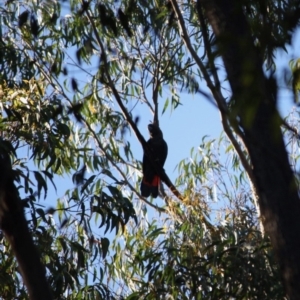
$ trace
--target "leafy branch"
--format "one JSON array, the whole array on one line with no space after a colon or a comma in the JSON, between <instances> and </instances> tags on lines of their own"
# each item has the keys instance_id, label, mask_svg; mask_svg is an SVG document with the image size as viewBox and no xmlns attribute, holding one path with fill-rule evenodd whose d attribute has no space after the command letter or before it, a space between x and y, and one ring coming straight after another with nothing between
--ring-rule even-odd
<instances>
[{"instance_id":1,"label":"leafy branch","mask_svg":"<svg viewBox=\"0 0 300 300\"><path fill-rule=\"evenodd\" d=\"M192 45L190 38L185 25L185 22L178 4L176 0L170 0L171 3L178 20L178 24L181 30L181 34L184 42L196 63L200 69L206 82L208 87L217 103L221 116L221 120L225 132L229 138L238 154L245 169L247 173L251 180L254 180L251 164L249 164L248 160L243 151L239 143L236 139L230 127L231 125L236 130L239 135L243 135L242 134L239 129L230 121L228 107L227 109L226 101L222 94L220 90L220 85L217 73L216 68L211 66L212 72L215 79L216 83L213 83L206 68ZM202 13L199 17L200 23L204 23ZM212 64L211 52L208 50L210 64ZM205 38L205 43L208 43L208 38L206 34L204 34Z\"/></svg>"},{"instance_id":2,"label":"leafy branch","mask_svg":"<svg viewBox=\"0 0 300 300\"><path fill-rule=\"evenodd\" d=\"M132 119L126 108L123 103L119 94L111 78L109 71L109 67L106 53L105 48L98 33L94 20L90 14L90 13L87 9L86 13L89 20L93 28L96 38L98 44L101 50L101 57L103 61L103 64L108 86L111 90L119 106L126 121L127 121L134 132L137 138L141 144L145 153L150 153L149 157L152 157L149 149L148 149L146 141L138 129L136 123ZM173 184L165 172L164 169L159 167L157 163L153 159L152 163L154 167L160 176L163 182L165 182L175 196L181 200L183 200L183 197Z\"/></svg>"}]
</instances>

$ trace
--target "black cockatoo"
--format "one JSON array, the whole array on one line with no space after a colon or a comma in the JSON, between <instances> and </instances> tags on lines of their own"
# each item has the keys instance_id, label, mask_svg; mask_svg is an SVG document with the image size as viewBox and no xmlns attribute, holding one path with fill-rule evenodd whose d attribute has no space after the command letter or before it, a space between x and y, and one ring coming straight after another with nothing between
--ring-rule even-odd
<instances>
[{"instance_id":1,"label":"black cockatoo","mask_svg":"<svg viewBox=\"0 0 300 300\"><path fill-rule=\"evenodd\" d=\"M152 156L152 161L156 162L158 166L162 168L165 162L168 152L168 148L167 144L163 138L163 133L157 125L153 124L149 124L148 127L150 138L147 142L148 149L149 149ZM143 178L141 184L141 193L143 197L147 197L151 195L155 199L158 195L158 190L160 183L160 178L151 162L149 156L144 152L143 161Z\"/></svg>"}]
</instances>

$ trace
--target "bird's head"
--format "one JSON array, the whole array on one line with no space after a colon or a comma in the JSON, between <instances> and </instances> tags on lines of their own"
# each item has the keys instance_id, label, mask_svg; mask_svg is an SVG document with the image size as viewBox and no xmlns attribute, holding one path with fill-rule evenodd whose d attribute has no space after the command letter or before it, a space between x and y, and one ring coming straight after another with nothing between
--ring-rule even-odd
<instances>
[{"instance_id":1,"label":"bird's head","mask_svg":"<svg viewBox=\"0 0 300 300\"><path fill-rule=\"evenodd\" d=\"M162 131L160 129L156 124L152 123L151 122L148 126L149 133L151 137L163 137Z\"/></svg>"}]
</instances>

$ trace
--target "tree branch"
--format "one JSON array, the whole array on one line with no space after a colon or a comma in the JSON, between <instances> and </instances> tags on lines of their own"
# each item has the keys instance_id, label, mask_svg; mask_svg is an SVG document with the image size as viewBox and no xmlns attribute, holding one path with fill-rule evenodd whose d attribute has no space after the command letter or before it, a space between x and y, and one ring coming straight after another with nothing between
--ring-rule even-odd
<instances>
[{"instance_id":1,"label":"tree branch","mask_svg":"<svg viewBox=\"0 0 300 300\"><path fill-rule=\"evenodd\" d=\"M212 93L215 100L216 100L221 116L221 121L225 132L232 143L241 160L243 166L251 180L255 180L254 179L252 168L238 142L234 136L230 127L231 123L228 117L228 109L224 98L219 88L215 86L210 77L205 67L192 45L188 35L184 20L177 2L176 0L170 0L172 4L173 8L178 19L179 26L182 33L182 37L184 42L196 63L200 69L203 75L208 87ZM219 83L218 76L214 76L217 83ZM213 68L213 73L215 72L215 68ZM239 130L238 132L241 134Z\"/></svg>"},{"instance_id":2,"label":"tree branch","mask_svg":"<svg viewBox=\"0 0 300 300\"><path fill-rule=\"evenodd\" d=\"M222 56L233 95L232 105L235 107L232 116L238 123L243 132L242 137L247 148L253 167L255 189L259 196L259 203L265 229L270 237L274 251L277 256L288 297L294 299L300 299L300 263L299 259L300 247L300 227L299 223L300 207L299 194L294 175L291 169L280 126L282 125L272 91L270 92L268 80L265 76L263 69L262 55L254 44L252 33L243 9L242 3L234 0L201 0L201 4L205 10L206 16L216 36L218 48Z\"/></svg>"},{"instance_id":3,"label":"tree branch","mask_svg":"<svg viewBox=\"0 0 300 300\"><path fill-rule=\"evenodd\" d=\"M126 121L128 122L142 146L145 153L148 153L153 166L157 172L160 176L162 181L167 185L175 196L181 200L183 200L183 197L173 184L165 172L164 169L159 166L155 161L151 159L152 157L150 149L148 149L146 141L138 129L135 122L132 119L126 108L123 103L121 98L113 82L109 73L109 68L106 54L104 46L99 35L95 24L93 19L88 11L86 11L87 16L93 28L96 38L98 44L101 50L104 67L106 75L108 81L107 86L111 89L116 100L119 106Z\"/></svg>"},{"instance_id":4,"label":"tree branch","mask_svg":"<svg viewBox=\"0 0 300 300\"><path fill-rule=\"evenodd\" d=\"M46 271L40 260L40 256L34 244L25 218L23 208L18 193L17 189L14 184L14 176L9 156L4 149L1 149L0 154L0 225L6 238L9 242L18 262L20 271L25 284L27 288L31 300L38 300L42 299L49 300L53 299L51 290L46 279Z\"/></svg>"},{"instance_id":5,"label":"tree branch","mask_svg":"<svg viewBox=\"0 0 300 300\"><path fill-rule=\"evenodd\" d=\"M135 193L147 204L160 212L165 212L165 209L154 205L145 198L141 196L141 195L131 184L127 179L125 174L123 172L114 161L114 160L105 150L102 146L101 141L100 141L98 136L89 123L83 118L81 119L92 134L94 138L97 143L98 147L103 151L110 162L116 169L122 177L123 179L132 191Z\"/></svg>"}]
</instances>

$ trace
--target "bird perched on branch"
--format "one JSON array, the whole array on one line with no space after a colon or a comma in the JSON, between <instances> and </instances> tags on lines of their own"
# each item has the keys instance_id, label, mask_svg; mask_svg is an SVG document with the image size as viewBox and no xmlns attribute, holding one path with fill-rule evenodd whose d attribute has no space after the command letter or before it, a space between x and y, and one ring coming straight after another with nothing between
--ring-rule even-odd
<instances>
[{"instance_id":1,"label":"bird perched on branch","mask_svg":"<svg viewBox=\"0 0 300 300\"><path fill-rule=\"evenodd\" d=\"M148 127L150 138L147 142L148 150L149 150L149 154L144 153L143 160L143 178L141 184L141 193L143 197L147 197L151 195L155 199L158 195L158 190L160 183L160 177L153 163L157 165L158 168L163 168L168 152L168 148L167 144L163 138L163 134L159 127L155 124L149 124Z\"/></svg>"}]
</instances>

